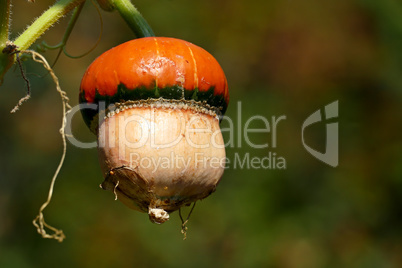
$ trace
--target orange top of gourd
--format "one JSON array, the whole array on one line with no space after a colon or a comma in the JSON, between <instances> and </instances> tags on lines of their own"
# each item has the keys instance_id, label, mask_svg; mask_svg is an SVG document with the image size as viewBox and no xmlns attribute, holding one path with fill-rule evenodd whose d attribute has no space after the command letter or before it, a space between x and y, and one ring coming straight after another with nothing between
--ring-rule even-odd
<instances>
[{"instance_id":1,"label":"orange top of gourd","mask_svg":"<svg viewBox=\"0 0 402 268\"><path fill-rule=\"evenodd\" d=\"M80 90L80 102L95 103L106 98L118 100L136 100L150 98L182 99L199 101L203 101L214 107L218 107L224 113L228 104L229 98L227 81L224 72L214 57L205 50L191 43L179 39L162 37L147 37L129 41L113 48L100 55L88 68L82 80ZM144 91L142 93L133 91Z\"/></svg>"}]
</instances>

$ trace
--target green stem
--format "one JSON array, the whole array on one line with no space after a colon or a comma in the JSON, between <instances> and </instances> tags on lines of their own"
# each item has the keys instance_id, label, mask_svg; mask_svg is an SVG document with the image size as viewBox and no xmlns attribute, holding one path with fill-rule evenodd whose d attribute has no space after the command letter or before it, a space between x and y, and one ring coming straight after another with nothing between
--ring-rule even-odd
<instances>
[{"instance_id":1,"label":"green stem","mask_svg":"<svg viewBox=\"0 0 402 268\"><path fill-rule=\"evenodd\" d=\"M130 0L113 0L113 5L118 11L123 18L129 26L136 36L137 38L155 36L155 35L150 26L140 13L131 2Z\"/></svg>"},{"instance_id":2,"label":"green stem","mask_svg":"<svg viewBox=\"0 0 402 268\"><path fill-rule=\"evenodd\" d=\"M48 29L56 22L62 17L72 10L72 9L85 1L86 0L61 0L57 2L46 11L27 28L14 42L15 45L17 45L19 50L26 50Z\"/></svg>"},{"instance_id":3,"label":"green stem","mask_svg":"<svg viewBox=\"0 0 402 268\"><path fill-rule=\"evenodd\" d=\"M16 56L3 53L2 52L3 50L6 46L9 36L10 13L11 7L11 0L0 0L0 85L2 84L4 73L11 67L14 62L14 57Z\"/></svg>"},{"instance_id":4,"label":"green stem","mask_svg":"<svg viewBox=\"0 0 402 268\"><path fill-rule=\"evenodd\" d=\"M8 42L9 32L9 26L10 14L11 0L0 0L0 45L1 51L6 45L7 40Z\"/></svg>"}]
</instances>

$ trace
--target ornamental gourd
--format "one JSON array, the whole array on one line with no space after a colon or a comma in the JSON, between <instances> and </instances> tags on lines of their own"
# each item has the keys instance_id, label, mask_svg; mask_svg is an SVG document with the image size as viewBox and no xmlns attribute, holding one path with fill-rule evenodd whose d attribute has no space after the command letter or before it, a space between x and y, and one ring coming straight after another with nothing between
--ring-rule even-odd
<instances>
[{"instance_id":1,"label":"ornamental gourd","mask_svg":"<svg viewBox=\"0 0 402 268\"><path fill-rule=\"evenodd\" d=\"M224 172L225 160L225 148L219 125L220 119L226 111L229 100L227 81L222 69L216 60L205 50L193 44L179 39L159 37L147 37L126 42L105 52L94 61L86 71L81 83L79 101L87 107L81 110L85 122L98 138L98 149L101 168L106 177L101 188L113 191L118 199L130 208L148 213L151 220L156 223L162 223L169 219L169 213L206 197L214 191Z\"/></svg>"}]
</instances>

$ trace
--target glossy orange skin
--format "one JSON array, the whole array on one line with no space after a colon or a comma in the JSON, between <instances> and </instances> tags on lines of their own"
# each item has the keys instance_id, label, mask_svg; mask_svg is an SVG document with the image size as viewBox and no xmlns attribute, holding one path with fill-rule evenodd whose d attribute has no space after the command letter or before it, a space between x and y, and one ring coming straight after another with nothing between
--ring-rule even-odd
<instances>
[{"instance_id":1,"label":"glossy orange skin","mask_svg":"<svg viewBox=\"0 0 402 268\"><path fill-rule=\"evenodd\" d=\"M101 96L111 96L115 95L119 84L124 84L127 89L134 90L141 87L152 88L163 88L178 85L187 90L193 90L197 88L200 92L207 91L214 86L214 95L222 95L227 105L229 101L229 97L227 80L223 71L219 64L213 56L203 49L191 43L179 39L163 37L147 37L129 41L113 48L105 52L94 61L87 70L82 80L80 91L85 91L85 98L86 102L91 103L96 102L96 89Z\"/></svg>"}]
</instances>

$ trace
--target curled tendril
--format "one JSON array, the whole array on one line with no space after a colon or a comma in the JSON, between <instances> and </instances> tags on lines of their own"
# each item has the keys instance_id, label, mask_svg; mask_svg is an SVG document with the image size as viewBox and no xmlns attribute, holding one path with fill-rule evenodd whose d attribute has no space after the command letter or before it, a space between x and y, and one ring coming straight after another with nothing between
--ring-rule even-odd
<instances>
[{"instance_id":1,"label":"curled tendril","mask_svg":"<svg viewBox=\"0 0 402 268\"><path fill-rule=\"evenodd\" d=\"M58 44L53 46L46 43L46 41L43 41L37 45L34 50L40 53L44 53L48 50L52 50L59 49L59 51L56 58L51 66L53 68L57 62L62 52L69 58L77 59L83 57L87 55L95 49L99 43L101 39L103 31L103 20L99 9L97 5L91 0L91 2L95 7L99 17L100 21L100 33L96 42L88 51L78 56L74 56L68 53L66 49L67 42L77 21L80 14L84 6L85 1L74 9L73 13L63 37L62 41Z\"/></svg>"}]
</instances>

